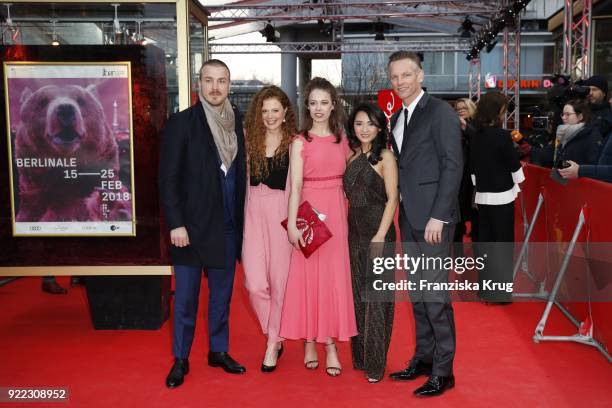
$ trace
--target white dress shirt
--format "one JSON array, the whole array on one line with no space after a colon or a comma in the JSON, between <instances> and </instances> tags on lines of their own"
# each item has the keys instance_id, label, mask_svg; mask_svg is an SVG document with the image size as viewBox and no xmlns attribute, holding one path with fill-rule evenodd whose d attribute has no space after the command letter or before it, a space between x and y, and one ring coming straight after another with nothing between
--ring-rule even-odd
<instances>
[{"instance_id":1,"label":"white dress shirt","mask_svg":"<svg viewBox=\"0 0 612 408\"><path fill-rule=\"evenodd\" d=\"M402 144L403 140L404 126L404 111L408 112L407 120L408 124L412 115L418 103L424 94L422 89L419 94L413 102L408 106L402 104L402 111L400 114L393 130L393 136L397 144L398 152L401 152Z\"/></svg>"}]
</instances>

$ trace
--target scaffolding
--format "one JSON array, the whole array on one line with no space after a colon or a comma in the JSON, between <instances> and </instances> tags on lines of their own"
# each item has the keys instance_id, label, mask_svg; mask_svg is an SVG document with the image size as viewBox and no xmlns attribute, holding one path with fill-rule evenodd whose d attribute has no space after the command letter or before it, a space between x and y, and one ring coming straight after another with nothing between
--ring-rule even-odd
<instances>
[{"instance_id":1,"label":"scaffolding","mask_svg":"<svg viewBox=\"0 0 612 408\"><path fill-rule=\"evenodd\" d=\"M507 99L508 105L504 119L504 128L510 130L518 130L520 125L520 16L517 15L514 19L509 21L506 26L503 33L503 55L504 79L503 92Z\"/></svg>"},{"instance_id":2,"label":"scaffolding","mask_svg":"<svg viewBox=\"0 0 612 408\"><path fill-rule=\"evenodd\" d=\"M366 2L353 1L341 2L314 2L275 4L234 4L206 6L207 10L211 13L210 22L242 22L265 21L305 21L322 19L335 21L349 19L379 19L456 16L473 15L486 15L493 14L499 10L495 1L473 1L469 0L460 2L456 1L440 0L417 1L411 0L389 1L380 1L375 0ZM418 10L419 7L429 7L429 10Z\"/></svg>"},{"instance_id":3,"label":"scaffolding","mask_svg":"<svg viewBox=\"0 0 612 408\"><path fill-rule=\"evenodd\" d=\"M479 58L475 58L469 61L468 84L469 88L468 93L470 99L477 103L480 99L481 93L481 66Z\"/></svg>"},{"instance_id":4,"label":"scaffolding","mask_svg":"<svg viewBox=\"0 0 612 408\"><path fill-rule=\"evenodd\" d=\"M583 79L591 75L591 70L590 58L592 17L592 0L565 0L564 11L563 44L563 70L565 74L570 75L572 79ZM575 14L579 14L576 20L574 17Z\"/></svg>"},{"instance_id":5,"label":"scaffolding","mask_svg":"<svg viewBox=\"0 0 612 408\"><path fill-rule=\"evenodd\" d=\"M431 29L436 30L434 23L458 24L452 17L469 16L480 21L484 29L491 30L492 22L510 9L521 10L525 1L506 0L490 1L451 1L439 0L417 1L413 0L333 1L317 1L312 0L297 4L292 2L256 4L237 3L222 5L213 5L205 7L210 13L211 30L237 24L259 22L265 24L286 22L292 24L299 22L338 22L343 25L346 21L381 21L406 26L406 22L427 19L432 22ZM342 33L334 42L302 42L286 41L261 44L225 44L220 41L208 44L210 54L276 53L305 55L310 54L371 53L391 52L402 49L408 49L420 52L443 51L468 52L470 48L469 39L459 38L443 42L435 40L425 41L346 41ZM505 116L504 124L510 131L519 128L520 97L520 16L516 13L503 30L504 70L504 82L503 91L509 102L509 108ZM477 102L480 98L482 83L480 60L478 56L470 59L468 74L468 96ZM585 35L575 34L574 39L588 45ZM589 18L581 20L581 27L590 27L590 12ZM451 26L446 26L443 31L449 32ZM591 0L579 0L589 4Z\"/></svg>"},{"instance_id":6,"label":"scaffolding","mask_svg":"<svg viewBox=\"0 0 612 408\"><path fill-rule=\"evenodd\" d=\"M436 51L463 52L468 50L469 42L460 40L456 41L405 41L399 42L395 41L359 42L287 42L261 43L209 43L209 49L210 53L234 54L273 54L277 53L310 54L349 53L379 53L392 52L405 49L409 49L415 52L429 52Z\"/></svg>"}]
</instances>

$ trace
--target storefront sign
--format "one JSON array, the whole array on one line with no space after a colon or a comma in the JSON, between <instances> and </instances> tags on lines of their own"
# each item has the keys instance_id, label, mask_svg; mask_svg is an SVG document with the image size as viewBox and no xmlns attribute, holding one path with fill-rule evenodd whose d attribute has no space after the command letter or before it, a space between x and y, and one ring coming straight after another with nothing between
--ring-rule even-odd
<instances>
[{"instance_id":1,"label":"storefront sign","mask_svg":"<svg viewBox=\"0 0 612 408\"><path fill-rule=\"evenodd\" d=\"M545 89L553 87L554 83L549 79L522 79L519 83L520 89ZM485 88L489 89L494 88L504 89L504 80L499 78L497 75L487 74L485 77ZM508 80L508 84L507 89L512 89L515 85L516 80Z\"/></svg>"}]
</instances>

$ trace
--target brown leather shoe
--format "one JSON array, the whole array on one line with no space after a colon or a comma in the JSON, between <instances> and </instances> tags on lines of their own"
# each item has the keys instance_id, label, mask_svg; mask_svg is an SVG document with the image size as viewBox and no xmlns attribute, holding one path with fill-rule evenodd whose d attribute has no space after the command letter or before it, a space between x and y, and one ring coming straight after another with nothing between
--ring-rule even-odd
<instances>
[{"instance_id":1,"label":"brown leather shoe","mask_svg":"<svg viewBox=\"0 0 612 408\"><path fill-rule=\"evenodd\" d=\"M43 280L41 287L44 292L51 294L67 294L67 290L58 284L57 281L53 280L51 281Z\"/></svg>"}]
</instances>

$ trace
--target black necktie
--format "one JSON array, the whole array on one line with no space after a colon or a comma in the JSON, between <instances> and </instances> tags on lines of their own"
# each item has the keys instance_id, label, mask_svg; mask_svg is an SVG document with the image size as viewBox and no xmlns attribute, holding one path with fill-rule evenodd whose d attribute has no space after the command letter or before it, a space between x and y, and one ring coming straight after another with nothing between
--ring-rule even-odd
<instances>
[{"instance_id":1,"label":"black necktie","mask_svg":"<svg viewBox=\"0 0 612 408\"><path fill-rule=\"evenodd\" d=\"M405 118L404 125L402 142L402 146L397 147L400 149L400 153L402 151L402 147L403 145L404 146L408 136L408 112L409 114L408 109L404 109L404 120Z\"/></svg>"}]
</instances>

